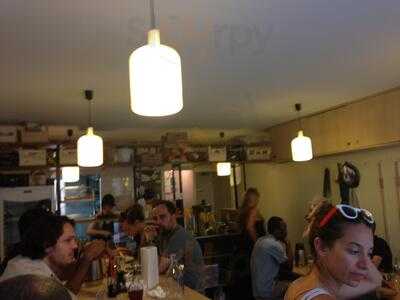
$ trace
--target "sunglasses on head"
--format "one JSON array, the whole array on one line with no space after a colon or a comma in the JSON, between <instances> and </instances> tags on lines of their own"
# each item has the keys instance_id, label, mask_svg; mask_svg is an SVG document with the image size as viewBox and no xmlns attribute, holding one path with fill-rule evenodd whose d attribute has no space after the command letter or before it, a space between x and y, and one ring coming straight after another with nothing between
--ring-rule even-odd
<instances>
[{"instance_id":1,"label":"sunglasses on head","mask_svg":"<svg viewBox=\"0 0 400 300\"><path fill-rule=\"evenodd\" d=\"M340 204L333 207L325 216L319 223L319 227L322 228L329 222L338 211L340 212L342 216L350 220L352 220L357 219L360 215L367 223L371 224L374 224L374 218L372 214L372 213L367 210L359 208L354 207L349 205Z\"/></svg>"}]
</instances>

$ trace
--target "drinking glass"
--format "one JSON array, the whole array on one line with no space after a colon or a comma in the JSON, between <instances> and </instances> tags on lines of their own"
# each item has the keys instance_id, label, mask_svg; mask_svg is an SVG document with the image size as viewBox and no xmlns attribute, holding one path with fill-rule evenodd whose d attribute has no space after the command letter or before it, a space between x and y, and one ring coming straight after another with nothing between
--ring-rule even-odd
<instances>
[{"instance_id":1,"label":"drinking glass","mask_svg":"<svg viewBox=\"0 0 400 300\"><path fill-rule=\"evenodd\" d=\"M134 276L133 280L129 282L127 282L126 286L128 294L129 300L141 300L143 299L144 287L143 278L142 280L141 276Z\"/></svg>"},{"instance_id":2,"label":"drinking glass","mask_svg":"<svg viewBox=\"0 0 400 300\"><path fill-rule=\"evenodd\" d=\"M396 256L394 260L393 269L393 270L395 273L400 275L400 256Z\"/></svg>"}]
</instances>

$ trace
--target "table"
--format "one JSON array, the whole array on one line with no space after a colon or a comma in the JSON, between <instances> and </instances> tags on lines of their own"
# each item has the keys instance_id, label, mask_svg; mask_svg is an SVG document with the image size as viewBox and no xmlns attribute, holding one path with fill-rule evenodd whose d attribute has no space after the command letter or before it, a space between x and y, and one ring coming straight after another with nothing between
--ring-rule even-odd
<instances>
[{"instance_id":1,"label":"table","mask_svg":"<svg viewBox=\"0 0 400 300\"><path fill-rule=\"evenodd\" d=\"M294 266L293 268L293 272L298 274L302 276L306 276L310 271L312 266L311 265L308 265L304 266Z\"/></svg>"},{"instance_id":2,"label":"table","mask_svg":"<svg viewBox=\"0 0 400 300\"><path fill-rule=\"evenodd\" d=\"M96 300L96 294L101 291L105 289L105 285L103 280L101 280L96 282L86 283L82 287L78 295L78 300ZM184 300L188 299L193 300L207 300L208 298L194 290L185 286L183 297ZM164 288L168 286L166 277L161 275L160 278L160 286ZM115 298L111 299L120 300L125 300L129 299L127 294L125 293L119 295ZM153 298L149 296L144 293L143 300L153 300L159 298ZM167 300L171 298L167 297L163 299Z\"/></svg>"}]
</instances>

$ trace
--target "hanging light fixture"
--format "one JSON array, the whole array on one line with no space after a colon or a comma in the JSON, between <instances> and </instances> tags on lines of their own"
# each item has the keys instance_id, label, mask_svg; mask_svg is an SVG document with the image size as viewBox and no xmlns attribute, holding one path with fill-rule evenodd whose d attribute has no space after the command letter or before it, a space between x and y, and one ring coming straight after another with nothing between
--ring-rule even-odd
<instances>
[{"instance_id":1,"label":"hanging light fixture","mask_svg":"<svg viewBox=\"0 0 400 300\"><path fill-rule=\"evenodd\" d=\"M133 51L129 58L129 69L131 108L134 113L144 116L165 116L178 113L183 107L182 84L181 59L177 51L172 48L160 43L160 31L156 28L155 21L154 0L150 0L151 24L151 29L148 33L148 44L141 47Z\"/></svg>"},{"instance_id":2,"label":"hanging light fixture","mask_svg":"<svg viewBox=\"0 0 400 300\"><path fill-rule=\"evenodd\" d=\"M299 129L297 137L292 140L291 143L292 157L293 161L308 161L312 159L313 157L312 142L310 138L304 135L301 124L301 120L299 115L298 119L299 121ZM300 114L301 109L301 105L302 104L299 103L295 104L295 108L298 114Z\"/></svg>"},{"instance_id":3,"label":"hanging light fixture","mask_svg":"<svg viewBox=\"0 0 400 300\"><path fill-rule=\"evenodd\" d=\"M76 182L80 180L80 172L79 167L63 167L62 170L62 180L65 182Z\"/></svg>"},{"instance_id":4,"label":"hanging light fixture","mask_svg":"<svg viewBox=\"0 0 400 300\"><path fill-rule=\"evenodd\" d=\"M93 97L93 90L85 90L85 97L89 104L89 126L86 135L81 136L78 140L77 145L77 151L78 165L82 167L97 167L103 165L103 141L101 137L95 134L92 125L92 116L91 101Z\"/></svg>"},{"instance_id":5,"label":"hanging light fixture","mask_svg":"<svg viewBox=\"0 0 400 300\"><path fill-rule=\"evenodd\" d=\"M229 176L231 173L231 163L229 162L218 162L217 165L217 176ZM222 141L224 137L224 132L220 132L220 137ZM226 158L226 152L225 154L225 160ZM226 150L226 147L225 148Z\"/></svg>"}]
</instances>

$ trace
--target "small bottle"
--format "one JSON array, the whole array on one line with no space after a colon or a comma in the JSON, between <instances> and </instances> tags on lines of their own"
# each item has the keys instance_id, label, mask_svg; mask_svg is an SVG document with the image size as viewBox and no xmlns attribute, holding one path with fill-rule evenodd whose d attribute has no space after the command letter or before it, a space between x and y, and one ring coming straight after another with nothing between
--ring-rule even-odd
<instances>
[{"instance_id":1,"label":"small bottle","mask_svg":"<svg viewBox=\"0 0 400 300\"><path fill-rule=\"evenodd\" d=\"M170 264L167 273L167 277L170 283L168 283L172 285L175 287L171 290L175 290L174 295L172 295L172 298L180 299L183 295L184 285L183 280L184 266L183 264L179 264L176 258L176 254L171 254L170 257Z\"/></svg>"},{"instance_id":2,"label":"small bottle","mask_svg":"<svg viewBox=\"0 0 400 300\"><path fill-rule=\"evenodd\" d=\"M109 258L109 263L107 273L107 295L109 298L113 298L117 296L118 292L117 292L116 273L116 268L113 257L111 255Z\"/></svg>"},{"instance_id":3,"label":"small bottle","mask_svg":"<svg viewBox=\"0 0 400 300\"><path fill-rule=\"evenodd\" d=\"M300 249L299 252L299 265L301 266L305 266L305 257L304 250Z\"/></svg>"}]
</instances>

